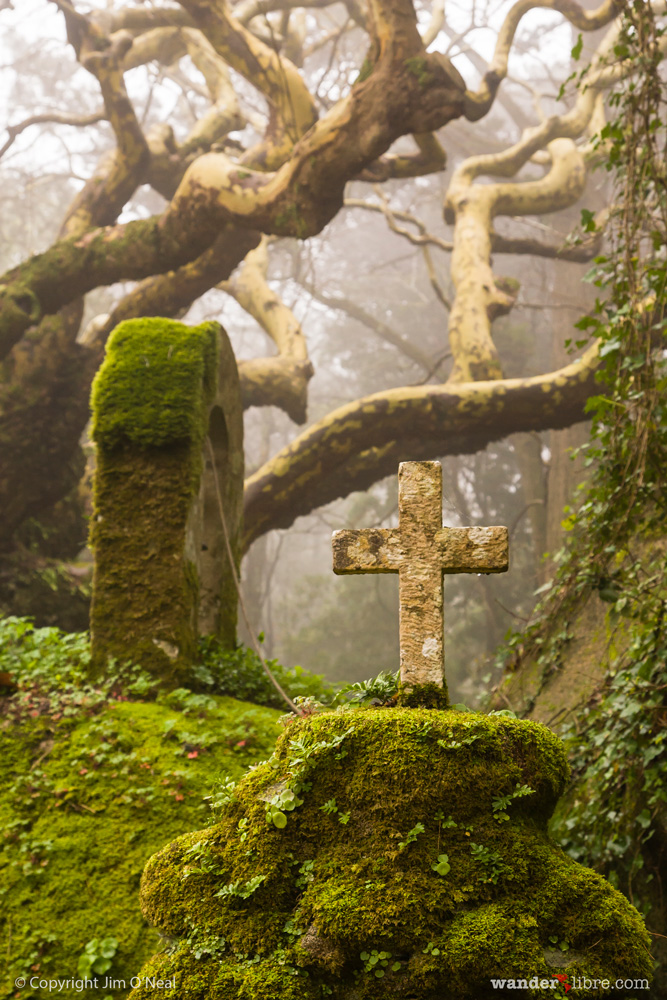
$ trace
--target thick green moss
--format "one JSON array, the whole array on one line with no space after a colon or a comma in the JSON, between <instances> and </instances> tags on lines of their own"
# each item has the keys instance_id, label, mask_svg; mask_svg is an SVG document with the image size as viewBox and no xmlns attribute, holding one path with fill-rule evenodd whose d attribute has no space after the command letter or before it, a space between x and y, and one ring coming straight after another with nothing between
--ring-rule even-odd
<instances>
[{"instance_id":1,"label":"thick green moss","mask_svg":"<svg viewBox=\"0 0 667 1000\"><path fill-rule=\"evenodd\" d=\"M93 426L92 435L97 445L108 450L128 442L143 447L163 447L171 443L187 441L201 445L208 424L207 408L213 401L216 385L218 323L205 323L197 327L190 327L169 319L144 318L121 322L108 341L105 361L94 381L92 395Z\"/></svg>"},{"instance_id":2,"label":"thick green moss","mask_svg":"<svg viewBox=\"0 0 667 1000\"><path fill-rule=\"evenodd\" d=\"M407 689L400 687L397 697L397 704L403 707L418 708L448 709L449 703L447 688L433 683L425 684L419 684Z\"/></svg>"},{"instance_id":3,"label":"thick green moss","mask_svg":"<svg viewBox=\"0 0 667 1000\"><path fill-rule=\"evenodd\" d=\"M143 922L137 896L144 863L164 841L208 822L211 800L226 777L237 778L251 762L271 748L277 712L222 697L181 695L164 703L118 702L96 705L94 692L65 695L56 712L57 697L23 691L0 701L0 822L4 834L0 842L0 998L15 997L15 977L77 979L77 961L91 939L111 937L119 941L108 976L128 986L95 991L95 996L120 998L128 995L130 980L159 945L158 934ZM53 997L46 988L24 988L21 998ZM69 1000L83 994L71 985L57 994Z\"/></svg>"},{"instance_id":4,"label":"thick green moss","mask_svg":"<svg viewBox=\"0 0 667 1000\"><path fill-rule=\"evenodd\" d=\"M170 953L155 958L142 974L174 981L161 995L196 1000L270 1000L283 996L376 1000L378 996L422 1000L481 998L491 993L490 977L551 978L556 971L598 979L650 975L647 934L634 907L599 876L568 859L548 838L545 825L569 777L562 743L546 727L513 719L446 711L398 708L327 713L290 724L271 759L243 777L217 826L176 840L149 861L142 882L142 906L147 919L173 939ZM150 989L141 985L132 1000L147 1000Z\"/></svg>"}]
</instances>

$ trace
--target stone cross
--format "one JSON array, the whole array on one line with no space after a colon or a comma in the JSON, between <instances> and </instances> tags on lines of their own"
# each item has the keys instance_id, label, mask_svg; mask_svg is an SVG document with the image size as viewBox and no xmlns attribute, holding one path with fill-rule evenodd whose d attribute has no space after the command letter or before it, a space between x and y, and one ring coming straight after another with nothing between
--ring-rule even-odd
<instances>
[{"instance_id":1,"label":"stone cross","mask_svg":"<svg viewBox=\"0 0 667 1000\"><path fill-rule=\"evenodd\" d=\"M336 574L399 573L399 619L401 683L407 688L431 682L445 688L444 657L443 573L504 573L508 568L508 532L506 527L442 527L442 469L438 462L405 462L400 464L398 497L399 525L398 529L375 529L341 530L333 533L333 569Z\"/></svg>"}]
</instances>

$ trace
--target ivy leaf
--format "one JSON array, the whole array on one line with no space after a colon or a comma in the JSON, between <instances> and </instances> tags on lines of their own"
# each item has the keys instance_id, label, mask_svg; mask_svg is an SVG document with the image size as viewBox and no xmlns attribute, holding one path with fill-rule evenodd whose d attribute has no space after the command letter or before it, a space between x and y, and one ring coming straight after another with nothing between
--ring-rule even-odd
<instances>
[{"instance_id":1,"label":"ivy leaf","mask_svg":"<svg viewBox=\"0 0 667 1000\"><path fill-rule=\"evenodd\" d=\"M599 356L603 358L618 351L621 347L621 342L617 339L612 339L602 344L599 351Z\"/></svg>"},{"instance_id":2,"label":"ivy leaf","mask_svg":"<svg viewBox=\"0 0 667 1000\"><path fill-rule=\"evenodd\" d=\"M581 224L585 232L595 232L597 229L594 212L587 209L581 209ZM581 42L581 34L579 38Z\"/></svg>"}]
</instances>

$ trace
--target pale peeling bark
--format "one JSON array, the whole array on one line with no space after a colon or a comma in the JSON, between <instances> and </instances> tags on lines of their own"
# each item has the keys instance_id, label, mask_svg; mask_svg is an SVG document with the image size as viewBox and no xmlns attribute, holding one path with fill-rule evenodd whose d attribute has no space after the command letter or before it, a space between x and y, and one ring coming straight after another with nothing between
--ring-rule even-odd
<instances>
[{"instance_id":1,"label":"pale peeling bark","mask_svg":"<svg viewBox=\"0 0 667 1000\"><path fill-rule=\"evenodd\" d=\"M181 159L192 151L209 149L212 144L232 130L242 128L244 123L236 93L232 84L227 63L217 52L202 32L193 28L165 28L153 29L135 39L124 60L123 67L127 70L154 60L166 67L177 62L185 55L189 55L194 65L202 74L206 85L203 91L211 100L211 106L196 123L186 139L178 148Z\"/></svg>"},{"instance_id":2,"label":"pale peeling bark","mask_svg":"<svg viewBox=\"0 0 667 1000\"><path fill-rule=\"evenodd\" d=\"M600 389L595 380L598 357L596 344L579 360L555 372L529 378L459 384L402 388L374 394L340 408L307 430L245 481L245 548L269 529L289 527L298 517L355 489L365 489L394 470L397 457L433 458L449 454L468 454L518 431L537 430L567 426L585 418L584 406L588 397ZM400 453L407 446L409 454Z\"/></svg>"},{"instance_id":3,"label":"pale peeling bark","mask_svg":"<svg viewBox=\"0 0 667 1000\"><path fill-rule=\"evenodd\" d=\"M451 272L456 294L449 320L449 341L454 360L450 381L459 382L502 377L500 361L491 336L491 321L512 308L519 287L495 278L491 266L491 236L493 219L498 215L521 215L554 211L575 203L583 192L586 176L583 158L571 140L560 139L548 144L553 166L543 179L517 184L472 185L465 165L454 174L446 198L446 210L455 220Z\"/></svg>"},{"instance_id":4,"label":"pale peeling bark","mask_svg":"<svg viewBox=\"0 0 667 1000\"><path fill-rule=\"evenodd\" d=\"M252 83L269 100L270 110L269 128L264 143L250 152L249 159L254 165L273 170L290 156L294 143L313 125L317 118L314 100L296 67L288 60L280 56L269 46L254 36L230 11L226 3L221 0L212 3L207 0L182 0L182 4L219 54L229 65Z\"/></svg>"},{"instance_id":5,"label":"pale peeling bark","mask_svg":"<svg viewBox=\"0 0 667 1000\"><path fill-rule=\"evenodd\" d=\"M445 220L454 224L451 273L456 293L449 320L449 343L455 361L448 380L455 382L502 378L500 360L491 335L491 324L496 317L511 311L519 288L518 282L495 277L491 267L492 246L502 248L502 241L493 231L493 219L499 215L513 216L553 212L576 203L583 192L586 180L586 162L584 152L575 146L573 140L584 133L598 108L601 91L633 68L626 63L605 65L619 34L619 23L614 23L600 44L587 72L573 108L563 115L550 117L537 126L524 131L518 143L499 153L469 157L455 171L445 198ZM559 10L583 30L604 25L614 16L613 4L606 2L593 14L583 12L571 1L545 0L534 5ZM537 153L546 147L552 166L541 180L518 183L498 182L481 185L472 183L480 176L512 178ZM513 7L500 35L491 74L506 73L507 54L519 20L531 6L530 0L522 0ZM484 84L480 93L490 94Z\"/></svg>"},{"instance_id":6,"label":"pale peeling bark","mask_svg":"<svg viewBox=\"0 0 667 1000\"><path fill-rule=\"evenodd\" d=\"M423 55L412 6L405 0L391 0L383 17L380 53L372 74L340 102L297 143L288 162L273 174L246 170L221 153L209 153L199 158L187 171L166 213L159 219L144 220L90 233L82 240L57 245L7 273L0 293L0 358L33 322L91 288L125 279L138 279L177 268L200 255L214 240L221 226L231 223L268 233L304 237L317 233L336 214L342 204L345 182L379 157L401 134L429 132L462 113L463 87L459 75L439 58ZM409 68L413 58L422 59L424 73L417 75Z\"/></svg>"},{"instance_id":7,"label":"pale peeling bark","mask_svg":"<svg viewBox=\"0 0 667 1000\"><path fill-rule=\"evenodd\" d=\"M99 83L108 120L112 127L118 144L114 152L102 160L100 174L88 181L70 208L67 219L60 232L61 237L80 235L92 226L111 224L142 180L150 157L148 146L125 87L122 62L133 40L125 34L118 35L113 43L99 51L100 34L89 26L78 47L77 55L82 66L95 76Z\"/></svg>"},{"instance_id":8,"label":"pale peeling bark","mask_svg":"<svg viewBox=\"0 0 667 1000\"><path fill-rule=\"evenodd\" d=\"M418 148L419 152L415 154L403 155L390 155L381 157L360 172L356 179L375 183L393 179L416 177L445 170L447 159L446 153L436 136L432 133L425 133L412 136Z\"/></svg>"},{"instance_id":9,"label":"pale peeling bark","mask_svg":"<svg viewBox=\"0 0 667 1000\"><path fill-rule=\"evenodd\" d=\"M307 360L308 354L305 338L300 324L292 312L282 301L269 285L267 280L269 239L264 236L258 246L247 254L243 264L230 280L221 285L224 291L233 296L246 312L252 315L273 342L281 356L299 361Z\"/></svg>"},{"instance_id":10,"label":"pale peeling bark","mask_svg":"<svg viewBox=\"0 0 667 1000\"><path fill-rule=\"evenodd\" d=\"M300 425L305 423L307 416L307 385L315 372L309 359L300 361L281 356L238 361L242 400L244 409L254 406L265 406L272 405L281 409L296 423Z\"/></svg>"},{"instance_id":11,"label":"pale peeling bark","mask_svg":"<svg viewBox=\"0 0 667 1000\"><path fill-rule=\"evenodd\" d=\"M243 406L262 405L279 405L298 425L306 421L308 383L315 371L308 358L306 341L300 324L292 312L272 289L267 281L269 238L263 237L258 246L247 254L243 264L229 280L218 285L235 299L245 311L252 316L273 342L278 352L278 357L257 359L241 362Z\"/></svg>"}]
</instances>

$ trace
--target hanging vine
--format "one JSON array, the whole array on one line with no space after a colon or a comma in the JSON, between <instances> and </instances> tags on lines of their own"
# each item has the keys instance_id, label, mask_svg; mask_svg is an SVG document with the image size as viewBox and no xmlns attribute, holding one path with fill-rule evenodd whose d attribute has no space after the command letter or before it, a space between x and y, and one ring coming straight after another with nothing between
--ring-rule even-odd
<instances>
[{"instance_id":1,"label":"hanging vine","mask_svg":"<svg viewBox=\"0 0 667 1000\"><path fill-rule=\"evenodd\" d=\"M609 98L610 119L594 140L614 183L614 203L606 250L587 277L602 291L594 311L576 325L599 340L601 392L587 403L593 421L590 440L584 449L590 476L566 525L570 532L555 575L526 630L511 639L509 654L517 664L528 658L541 668L542 683L562 666L575 619L594 590L609 604L608 625L616 633L616 654L602 688L568 728L575 784L557 820L556 834L572 856L602 871L660 924L657 911L665 907L660 872L667 859L667 547L667 385L665 326L667 291L667 84L660 68L667 36L657 8L642 0L629 0L622 9L623 26L612 58L630 62L635 69ZM595 232L593 212L582 212L584 230Z\"/></svg>"}]
</instances>

